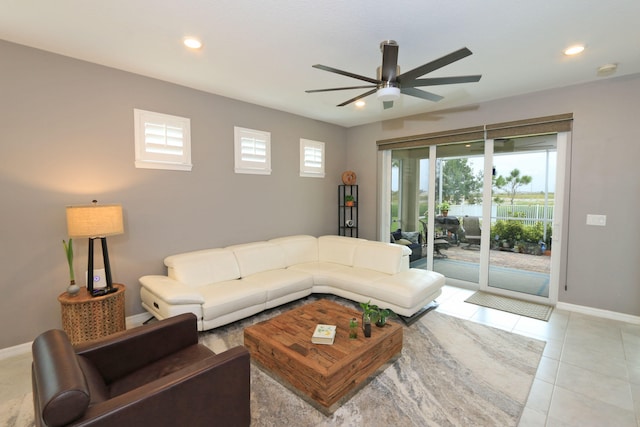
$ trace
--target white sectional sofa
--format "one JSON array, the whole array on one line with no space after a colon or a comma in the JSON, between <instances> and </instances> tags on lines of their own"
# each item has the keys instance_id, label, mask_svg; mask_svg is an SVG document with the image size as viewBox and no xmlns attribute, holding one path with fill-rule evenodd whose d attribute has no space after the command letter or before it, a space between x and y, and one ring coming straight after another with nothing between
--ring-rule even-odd
<instances>
[{"instance_id":1,"label":"white sectional sofa","mask_svg":"<svg viewBox=\"0 0 640 427\"><path fill-rule=\"evenodd\" d=\"M332 294L358 302L370 302L382 308L389 308L399 315L410 317L434 300L440 294L446 278L437 272L409 268L410 249L400 245L339 236L316 236L296 235L264 241L196 251L169 256L164 261L168 271L167 276L151 275L140 278L142 306L159 320L186 312L193 312L199 320L199 330L206 330L221 326L314 293Z\"/></svg>"}]
</instances>

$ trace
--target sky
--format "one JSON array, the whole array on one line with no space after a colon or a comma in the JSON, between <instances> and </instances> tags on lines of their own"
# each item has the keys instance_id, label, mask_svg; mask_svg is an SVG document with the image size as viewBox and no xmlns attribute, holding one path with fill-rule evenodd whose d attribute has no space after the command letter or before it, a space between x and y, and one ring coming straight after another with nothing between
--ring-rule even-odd
<instances>
[{"instance_id":1,"label":"sky","mask_svg":"<svg viewBox=\"0 0 640 427\"><path fill-rule=\"evenodd\" d=\"M545 152L502 154L494 156L494 164L496 171L496 176L508 176L513 169L520 169L520 176L527 175L532 177L531 183L525 187L521 187L519 191L526 192L541 192L545 191L545 174L547 161ZM557 152L550 152L548 160L549 162L548 192L554 192L556 181L556 168ZM469 164L476 174L483 169L484 163L484 158L481 156L469 158ZM428 190L428 172L421 175L420 189L424 191ZM397 175L392 173L392 190L395 191L398 189ZM424 159L421 165L428 165L428 159Z\"/></svg>"}]
</instances>

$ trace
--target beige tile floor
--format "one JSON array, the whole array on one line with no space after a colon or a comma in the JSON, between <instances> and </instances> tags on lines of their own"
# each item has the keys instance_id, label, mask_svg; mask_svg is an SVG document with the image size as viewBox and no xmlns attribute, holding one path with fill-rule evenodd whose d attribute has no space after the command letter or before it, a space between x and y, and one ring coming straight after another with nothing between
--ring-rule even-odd
<instances>
[{"instance_id":1,"label":"beige tile floor","mask_svg":"<svg viewBox=\"0 0 640 427\"><path fill-rule=\"evenodd\" d=\"M475 291L445 285L437 311L451 315L542 340L547 342L527 403L520 422L519 427L539 426L554 427L580 426L609 427L640 427L640 325L599 318L573 312L554 310L549 322L545 322L469 304L463 301Z\"/></svg>"},{"instance_id":2,"label":"beige tile floor","mask_svg":"<svg viewBox=\"0 0 640 427\"><path fill-rule=\"evenodd\" d=\"M475 291L448 286L444 286L438 310L443 313L546 341L546 346L519 427L538 426L542 427L593 426L640 427L640 325L598 318L566 311L554 310L549 323L473 305L463 301ZM30 354L0 360L0 402L19 397L30 391Z\"/></svg>"}]
</instances>

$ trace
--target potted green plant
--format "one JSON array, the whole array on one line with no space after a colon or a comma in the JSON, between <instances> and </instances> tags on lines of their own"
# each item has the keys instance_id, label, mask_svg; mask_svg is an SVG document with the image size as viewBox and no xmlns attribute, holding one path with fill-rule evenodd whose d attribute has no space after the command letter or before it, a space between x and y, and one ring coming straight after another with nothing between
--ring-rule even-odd
<instances>
[{"instance_id":1,"label":"potted green plant","mask_svg":"<svg viewBox=\"0 0 640 427\"><path fill-rule=\"evenodd\" d=\"M369 301L365 303L360 303L360 307L363 309L362 326L364 331L364 336L368 338L371 336L371 323L376 321L375 316L377 312L377 306L369 304L371 303Z\"/></svg>"},{"instance_id":2,"label":"potted green plant","mask_svg":"<svg viewBox=\"0 0 640 427\"><path fill-rule=\"evenodd\" d=\"M395 314L392 310L387 308L388 309L378 309L377 314L377 318L375 323L377 327L383 327L386 325L387 319Z\"/></svg>"},{"instance_id":3,"label":"potted green plant","mask_svg":"<svg viewBox=\"0 0 640 427\"><path fill-rule=\"evenodd\" d=\"M448 214L448 210L449 212L450 204L446 201L444 201L438 205L438 207L442 216L446 217Z\"/></svg>"},{"instance_id":4,"label":"potted green plant","mask_svg":"<svg viewBox=\"0 0 640 427\"><path fill-rule=\"evenodd\" d=\"M345 198L345 206L349 207L353 207L355 204L355 200L354 196L350 195L346 195Z\"/></svg>"},{"instance_id":5,"label":"potted green plant","mask_svg":"<svg viewBox=\"0 0 640 427\"><path fill-rule=\"evenodd\" d=\"M63 245L68 262L70 279L70 283L67 289L68 293L73 296L77 294L80 290L79 286L75 282L75 277L73 265L73 250L72 239L69 239L68 245L63 239Z\"/></svg>"}]
</instances>

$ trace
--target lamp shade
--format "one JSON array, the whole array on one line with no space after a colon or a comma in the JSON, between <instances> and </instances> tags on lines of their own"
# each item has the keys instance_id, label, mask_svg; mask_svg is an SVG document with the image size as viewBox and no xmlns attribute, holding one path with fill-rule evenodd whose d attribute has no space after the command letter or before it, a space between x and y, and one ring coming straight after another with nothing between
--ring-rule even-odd
<instances>
[{"instance_id":1,"label":"lamp shade","mask_svg":"<svg viewBox=\"0 0 640 427\"><path fill-rule=\"evenodd\" d=\"M70 238L90 238L103 237L120 234L124 233L122 209L122 206L118 204L102 205L92 204L94 205L72 206L68 206L66 210L68 234Z\"/></svg>"}]
</instances>

